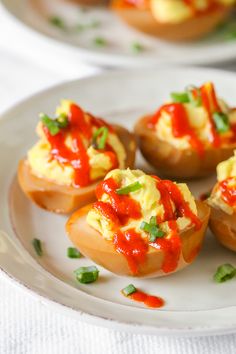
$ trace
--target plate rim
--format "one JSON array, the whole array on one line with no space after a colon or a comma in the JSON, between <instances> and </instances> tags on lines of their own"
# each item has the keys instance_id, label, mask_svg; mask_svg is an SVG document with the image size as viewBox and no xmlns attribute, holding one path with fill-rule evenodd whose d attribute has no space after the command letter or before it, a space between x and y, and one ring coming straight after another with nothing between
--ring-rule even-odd
<instances>
[{"instance_id":1,"label":"plate rim","mask_svg":"<svg viewBox=\"0 0 236 354\"><path fill-rule=\"evenodd\" d=\"M236 331L236 324L233 325L226 328L214 328L211 326L193 328L189 327L188 328L172 329L164 327L157 327L140 324L128 323L122 322L108 318L104 318L74 309L66 304L61 303L54 299L45 296L39 293L34 289L30 288L26 283L18 279L11 273L2 267L0 259L0 269L2 273L6 274L13 284L19 286L27 291L33 296L45 302L49 306L53 306L57 308L59 312L66 312L71 316L76 317L92 324L105 326L122 331L126 330L133 333L136 333L171 336L180 335L189 337L202 335L219 335L233 333ZM17 101L13 105L1 112L0 117L0 122L7 120L12 113L20 107L22 107L33 98L37 99L41 96L67 86L85 81L91 81L106 77L115 77L126 74L131 72L133 74L141 71L138 69L129 70L118 70L90 76L85 78L72 80L55 84L40 90ZM179 72L194 71L195 73L200 72L209 72L213 74L226 76L232 79L232 75L236 79L236 73L217 69L193 67L181 68L183 67L173 67L164 70L170 70ZM153 68L145 68L145 71L153 72ZM42 268L50 275L58 281L58 279L49 272ZM163 68L156 70L163 72ZM229 308L233 308L236 309L236 305ZM15 244L14 248L18 248Z\"/></svg>"}]
</instances>

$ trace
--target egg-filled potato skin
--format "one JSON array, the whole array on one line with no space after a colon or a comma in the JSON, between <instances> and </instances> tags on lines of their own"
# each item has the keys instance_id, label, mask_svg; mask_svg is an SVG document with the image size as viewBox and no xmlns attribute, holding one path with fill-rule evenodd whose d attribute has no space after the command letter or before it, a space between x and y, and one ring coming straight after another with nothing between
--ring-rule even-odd
<instances>
[{"instance_id":1,"label":"egg-filled potato skin","mask_svg":"<svg viewBox=\"0 0 236 354\"><path fill-rule=\"evenodd\" d=\"M51 181L35 176L31 171L30 167L27 160L20 160L18 167L18 180L21 188L26 195L36 204L40 207L53 212L58 213L67 214L95 200L95 189L98 182L92 184L88 186L80 188L69 186L60 185ZM114 130L125 148L126 154L125 167L133 167L135 159L136 147L136 142L133 134L121 126L113 125Z\"/></svg>"}]
</instances>

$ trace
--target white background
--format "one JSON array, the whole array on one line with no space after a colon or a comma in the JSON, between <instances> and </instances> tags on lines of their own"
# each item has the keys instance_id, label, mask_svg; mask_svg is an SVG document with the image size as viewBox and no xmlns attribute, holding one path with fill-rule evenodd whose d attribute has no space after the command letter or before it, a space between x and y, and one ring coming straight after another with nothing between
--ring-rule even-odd
<instances>
[{"instance_id":1,"label":"white background","mask_svg":"<svg viewBox=\"0 0 236 354\"><path fill-rule=\"evenodd\" d=\"M86 354L127 353L144 354L148 353L169 354L199 354L203 353L215 354L219 353L230 354L236 353L236 334L215 337L177 338L155 336L133 335L104 328L97 327L65 317L36 300L21 289L11 283L6 275L0 273L0 354L40 354L49 353L56 354L77 353ZM29 50L31 44L18 32L18 27L11 22L0 9L0 113L22 98L42 88L70 78L81 77L99 72L100 69L93 68L81 63L75 75L71 72L70 68L58 71L51 61L39 59L33 62ZM235 64L227 64L224 68L229 69L235 68ZM42 53L42 57L47 58L46 53Z\"/></svg>"}]
</instances>

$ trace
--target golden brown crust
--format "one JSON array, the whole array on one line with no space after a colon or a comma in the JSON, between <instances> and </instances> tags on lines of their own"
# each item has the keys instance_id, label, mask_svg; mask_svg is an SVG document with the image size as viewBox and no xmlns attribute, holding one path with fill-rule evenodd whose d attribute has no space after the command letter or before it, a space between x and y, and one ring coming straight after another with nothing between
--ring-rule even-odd
<instances>
[{"instance_id":1,"label":"golden brown crust","mask_svg":"<svg viewBox=\"0 0 236 354\"><path fill-rule=\"evenodd\" d=\"M229 215L219 208L213 207L211 207L211 212L209 226L212 232L216 238L222 245L231 250L236 251L236 214Z\"/></svg>"},{"instance_id":2,"label":"golden brown crust","mask_svg":"<svg viewBox=\"0 0 236 354\"><path fill-rule=\"evenodd\" d=\"M19 162L18 171L18 180L22 190L30 199L40 207L57 213L67 214L91 202L95 201L95 189L98 182L95 183L87 187L81 188L76 188L68 186L62 186L55 183L33 175L26 159ZM114 124L115 131L125 148L127 157L125 163L126 167L133 167L135 159L136 145L134 135L124 128Z\"/></svg>"},{"instance_id":3,"label":"golden brown crust","mask_svg":"<svg viewBox=\"0 0 236 354\"><path fill-rule=\"evenodd\" d=\"M92 205L88 205L77 211L70 217L66 225L66 230L69 237L73 244L86 256L91 259L96 263L116 274L126 276L132 276L132 274L125 258L123 255L115 251L114 247L111 241L106 240L95 230L86 223L86 216ZM198 254L201 248L208 222L210 212L210 208L203 202L197 202L198 214L202 222L202 226L200 230L196 230L191 228L181 234L182 246L182 253L176 271L180 270L192 262ZM154 277L166 275L161 269L164 257L163 251L157 250L150 246L145 263L141 265L140 264L138 277Z\"/></svg>"},{"instance_id":4,"label":"golden brown crust","mask_svg":"<svg viewBox=\"0 0 236 354\"><path fill-rule=\"evenodd\" d=\"M190 41L202 37L211 31L225 19L231 10L229 6L219 6L213 9L210 13L202 14L177 24L159 23L153 16L149 9L143 10L132 8L123 8L119 6L119 0L113 0L112 7L115 12L129 25L145 33L171 41Z\"/></svg>"},{"instance_id":5,"label":"golden brown crust","mask_svg":"<svg viewBox=\"0 0 236 354\"><path fill-rule=\"evenodd\" d=\"M214 172L216 167L220 162L225 160L232 156L233 152L236 147L236 143L227 147L206 149L205 154L203 157L198 154L196 150L190 149L181 150L166 142L159 139L156 135L154 130L147 128L147 123L151 116L147 116L140 119L136 124L134 128L135 133L137 136L140 149L146 160L159 171L166 176L177 178L193 178L206 176Z\"/></svg>"}]
</instances>

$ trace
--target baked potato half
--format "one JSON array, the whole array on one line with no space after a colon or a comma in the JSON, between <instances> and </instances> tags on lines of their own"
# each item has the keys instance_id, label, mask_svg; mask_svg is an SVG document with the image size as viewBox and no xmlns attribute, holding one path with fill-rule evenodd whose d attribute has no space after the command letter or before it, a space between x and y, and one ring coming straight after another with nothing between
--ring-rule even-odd
<instances>
[{"instance_id":1,"label":"baked potato half","mask_svg":"<svg viewBox=\"0 0 236 354\"><path fill-rule=\"evenodd\" d=\"M231 9L229 6L221 6L223 5L214 6L211 11L204 12L193 17L178 23L168 23L160 22L154 17L150 7L144 8L128 7L122 6L123 0L113 0L112 4L112 8L122 20L130 26L142 32L168 41L179 42L196 40L204 36L213 30L222 22L226 19Z\"/></svg>"},{"instance_id":2,"label":"baked potato half","mask_svg":"<svg viewBox=\"0 0 236 354\"><path fill-rule=\"evenodd\" d=\"M115 250L113 243L104 239L99 232L89 226L86 221L86 216L93 205L87 205L74 213L67 222L66 227L66 231L73 244L86 256L95 262L113 273L123 276L133 276L127 262L126 258ZM174 272L182 269L193 262L200 250L204 239L205 231L207 227L210 212L210 208L205 203L197 201L196 204L197 206L198 216L202 223L201 229L196 230L192 227L180 234L182 244L181 249L181 255L179 259L178 264ZM164 252L149 246L149 248L145 262L139 265L139 271L136 277L157 277L166 275L161 268L163 263L164 256Z\"/></svg>"},{"instance_id":3,"label":"baked potato half","mask_svg":"<svg viewBox=\"0 0 236 354\"><path fill-rule=\"evenodd\" d=\"M236 143L227 146L216 148L212 146L205 150L204 156L200 156L196 150L190 149L180 150L173 145L157 137L154 130L148 128L147 124L151 117L152 116L145 116L137 122L134 128L135 133L138 139L138 143L141 151L145 159L153 166L164 175L168 177L181 178L188 179L206 176L214 172L218 163L231 157L236 146Z\"/></svg>"},{"instance_id":4,"label":"baked potato half","mask_svg":"<svg viewBox=\"0 0 236 354\"><path fill-rule=\"evenodd\" d=\"M78 188L70 186L64 186L36 176L31 171L31 169L26 159L20 161L18 167L18 181L23 192L36 204L40 207L53 212L65 214L69 213L76 209L81 207L95 200L95 189L98 182L97 182L85 187ZM136 145L134 135L124 128L117 125L113 125L114 132L116 133L125 149L126 154L125 167L133 167L135 159Z\"/></svg>"}]
</instances>

